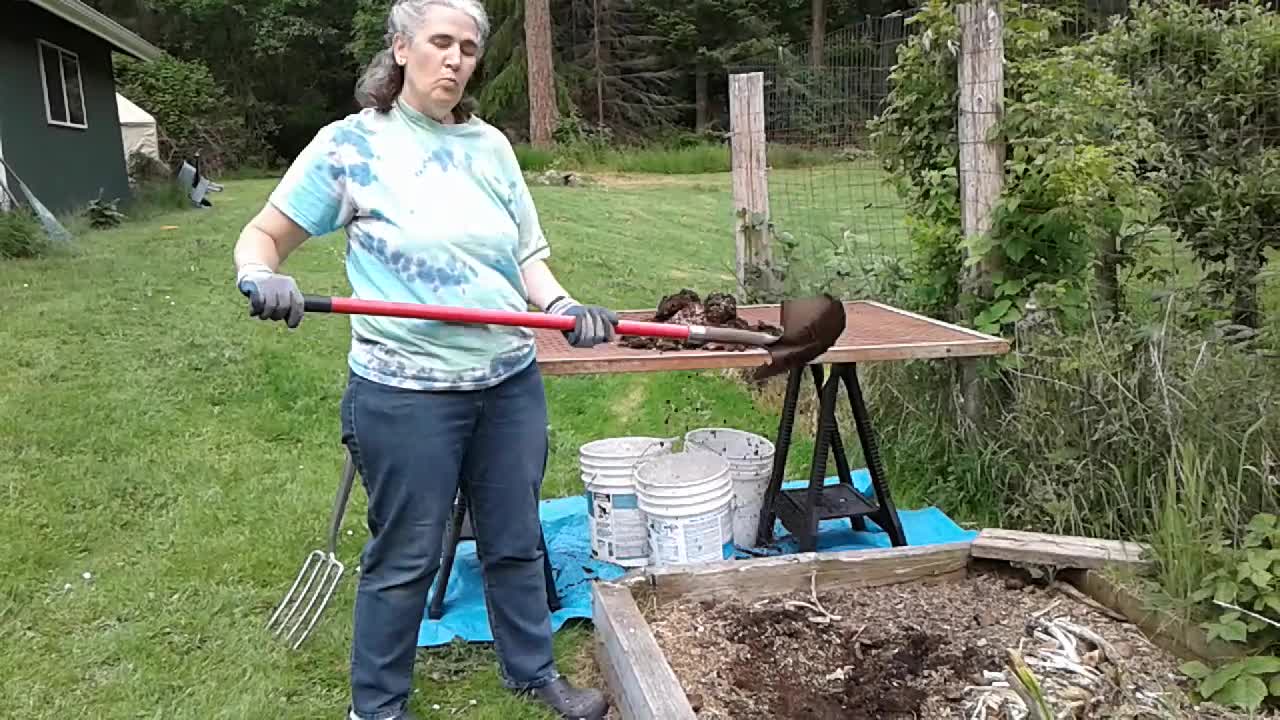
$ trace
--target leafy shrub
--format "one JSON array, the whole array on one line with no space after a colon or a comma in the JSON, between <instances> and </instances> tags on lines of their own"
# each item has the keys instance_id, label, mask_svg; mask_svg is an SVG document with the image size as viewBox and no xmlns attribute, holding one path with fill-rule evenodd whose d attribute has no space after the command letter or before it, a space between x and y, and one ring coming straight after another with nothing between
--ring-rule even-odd
<instances>
[{"instance_id":1,"label":"leafy shrub","mask_svg":"<svg viewBox=\"0 0 1280 720\"><path fill-rule=\"evenodd\" d=\"M909 21L923 26L900 49L886 110L873 124L873 143L907 207L918 306L936 315L949 316L958 305L967 305L978 326L991 333L1006 330L1021 318L1031 300L1037 307L1079 312L1086 308L1096 247L1111 248L1109 278L1133 250L1117 238L1143 238L1142 233L1124 232L1135 217L1149 216L1160 198L1138 185L1137 176L1141 151L1152 144L1150 127L1143 122L1123 78L1067 40L1065 14L1033 3L1005 2L1005 112L997 131L1006 144L1004 187L994 212L992 232L983 238L964 239L960 232L957 50L961 33L952 3L934 0ZM988 297L967 297L959 282L966 254L972 263L988 257L996 269Z\"/></svg>"},{"instance_id":2,"label":"leafy shrub","mask_svg":"<svg viewBox=\"0 0 1280 720\"><path fill-rule=\"evenodd\" d=\"M256 136L246 128L243 115L203 63L193 60L181 60L165 54L155 61L142 62L129 58L119 59L116 65L116 76L120 91L153 115L159 128L161 156L171 168L200 154L203 173L212 175L228 168L259 159L266 153L263 135Z\"/></svg>"},{"instance_id":3,"label":"leafy shrub","mask_svg":"<svg viewBox=\"0 0 1280 720\"><path fill-rule=\"evenodd\" d=\"M1280 649L1280 522L1275 514L1259 513L1249 522L1243 542L1236 548L1227 543L1212 546L1220 567L1204 577L1204 586L1192 599L1214 602L1216 619L1202 624L1210 637L1244 645L1250 650L1264 653L1222 664L1214 670L1199 662L1186 663L1182 668L1185 673L1198 681L1197 692L1203 697L1225 705L1234 705L1250 711L1258 710L1267 701L1280 706L1280 658L1273 652Z\"/></svg>"},{"instance_id":4,"label":"leafy shrub","mask_svg":"<svg viewBox=\"0 0 1280 720\"><path fill-rule=\"evenodd\" d=\"M0 259L20 259L40 257L50 249L50 244L37 217L30 211L23 207L8 211L0 211Z\"/></svg>"},{"instance_id":5,"label":"leafy shrub","mask_svg":"<svg viewBox=\"0 0 1280 720\"><path fill-rule=\"evenodd\" d=\"M1179 0L1174 2L1142 3L1133 8L1132 17L1098 38L1091 50L1129 76L1144 118L1156 128L1158 140L1146 158L1149 177L1168 200L1166 223L1179 227L1183 238L1207 272L1204 279L1211 300L1229 304L1234 322L1258 328L1261 313L1257 283L1269 250L1280 247L1280 97L1273 84L1280 69L1280 14L1253 0L1212 8L1206 3Z\"/></svg>"},{"instance_id":6,"label":"leafy shrub","mask_svg":"<svg viewBox=\"0 0 1280 720\"><path fill-rule=\"evenodd\" d=\"M105 229L118 226L126 217L119 209L119 198L108 201L104 201L100 193L98 198L91 201L84 212L91 226L95 229Z\"/></svg>"}]
</instances>

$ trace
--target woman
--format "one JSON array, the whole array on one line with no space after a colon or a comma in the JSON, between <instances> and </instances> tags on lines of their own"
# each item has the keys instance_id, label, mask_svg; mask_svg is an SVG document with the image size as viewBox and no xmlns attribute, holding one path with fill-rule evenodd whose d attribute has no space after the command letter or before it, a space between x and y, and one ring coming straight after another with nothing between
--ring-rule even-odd
<instances>
[{"instance_id":1,"label":"woman","mask_svg":"<svg viewBox=\"0 0 1280 720\"><path fill-rule=\"evenodd\" d=\"M600 691L574 689L556 672L541 553L538 501L548 448L546 404L531 331L515 327L462 325L353 315L349 381L341 403L341 431L368 492L370 538L363 552L354 616L350 719L412 718L407 709L418 632L456 490L460 485L468 494L496 650L507 687L545 703L566 718L602 718L607 706ZM479 0L398 0L389 10L387 47L372 60L356 88L364 110L324 127L294 162L259 214L244 228L234 251L239 289L248 296L252 315L297 326L303 317L302 295L293 279L277 272L282 261L308 237L347 229L346 271L355 297L511 310L530 306L577 318L566 339L578 348L612 339L617 317L603 308L579 304L561 287L545 263L550 252L513 150L503 134L467 111L461 102L487 37L488 21Z\"/></svg>"}]
</instances>

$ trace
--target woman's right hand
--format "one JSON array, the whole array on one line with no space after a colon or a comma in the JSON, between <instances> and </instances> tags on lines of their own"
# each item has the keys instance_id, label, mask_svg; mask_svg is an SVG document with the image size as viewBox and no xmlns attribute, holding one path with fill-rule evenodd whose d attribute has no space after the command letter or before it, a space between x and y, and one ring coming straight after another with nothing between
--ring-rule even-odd
<instances>
[{"instance_id":1,"label":"woman's right hand","mask_svg":"<svg viewBox=\"0 0 1280 720\"><path fill-rule=\"evenodd\" d=\"M264 265L244 267L239 275L236 287L249 299L250 315L265 320L284 320L289 328L296 328L302 320L304 312L304 298L296 283L292 277L274 272Z\"/></svg>"}]
</instances>

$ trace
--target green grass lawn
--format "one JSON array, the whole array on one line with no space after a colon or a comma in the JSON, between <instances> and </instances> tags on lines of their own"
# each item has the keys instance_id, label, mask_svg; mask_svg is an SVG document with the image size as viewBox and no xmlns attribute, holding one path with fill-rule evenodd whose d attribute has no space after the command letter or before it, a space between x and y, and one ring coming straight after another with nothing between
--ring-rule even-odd
<instances>
[{"instance_id":1,"label":"green grass lawn","mask_svg":"<svg viewBox=\"0 0 1280 720\"><path fill-rule=\"evenodd\" d=\"M338 404L345 380L349 320L341 316L309 316L296 331L252 319L234 286L231 252L239 230L274 187L271 180L230 181L209 210L173 212L82 237L75 255L0 264L0 347L0 524L5 542L0 569L0 691L7 715L25 718L338 718L345 704L353 575L349 575L312 639L298 652L288 652L265 636L262 626L310 549L320 547L340 468ZM552 265L568 288L584 300L620 307L652 307L660 294L685 286L705 291L732 288L733 238L727 175L594 187L533 189L554 251ZM777 417L757 406L742 386L720 373L548 378L553 445L546 494L580 493L575 452L584 441L619 434L675 434L704 425L729 425L772 435ZM426 717L545 717L501 690L488 647L456 647L422 653L414 707ZM306 244L286 265L306 292L345 294L341 237L335 234ZM365 534L363 492L356 490L346 516L341 554L353 569ZM560 632L557 647L566 670L582 665L589 629ZM802 441L792 452L799 464L810 445Z\"/></svg>"}]
</instances>

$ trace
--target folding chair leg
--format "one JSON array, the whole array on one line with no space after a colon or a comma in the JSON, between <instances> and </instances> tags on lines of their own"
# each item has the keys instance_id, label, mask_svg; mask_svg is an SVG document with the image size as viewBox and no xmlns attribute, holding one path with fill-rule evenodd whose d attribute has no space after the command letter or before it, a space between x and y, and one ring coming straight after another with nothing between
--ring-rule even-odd
<instances>
[{"instance_id":1,"label":"folding chair leg","mask_svg":"<svg viewBox=\"0 0 1280 720\"><path fill-rule=\"evenodd\" d=\"M460 492L455 501L450 524L444 539L443 555L437 574L436 588L430 600L428 611L428 617L433 620L439 620L443 615L443 604L456 554L456 550L466 511L466 504Z\"/></svg>"},{"instance_id":2,"label":"folding chair leg","mask_svg":"<svg viewBox=\"0 0 1280 720\"><path fill-rule=\"evenodd\" d=\"M555 584L555 575L548 548L544 536L541 540L541 548L544 558L544 573L549 610L554 612L562 608L561 603Z\"/></svg>"},{"instance_id":3,"label":"folding chair leg","mask_svg":"<svg viewBox=\"0 0 1280 720\"><path fill-rule=\"evenodd\" d=\"M444 540L441 563L437 573L438 578L428 606L428 618L432 620L440 620L444 613L444 601L467 509L464 496L460 493L455 501L453 513ZM543 567L548 606L553 613L563 607L556 588L554 569L544 535L540 539L540 548L543 554Z\"/></svg>"}]
</instances>

